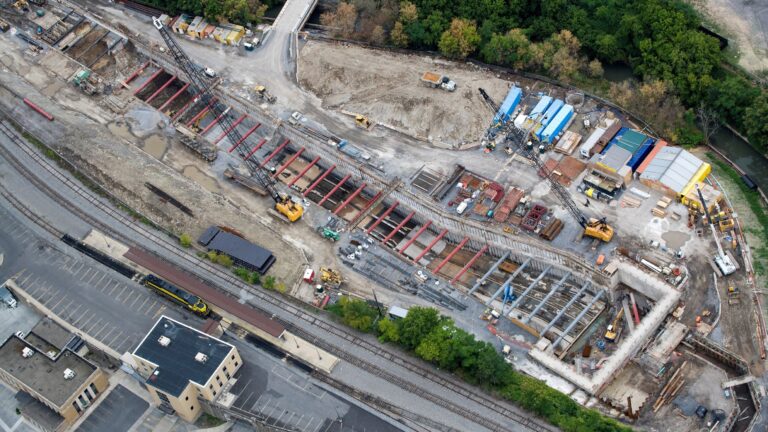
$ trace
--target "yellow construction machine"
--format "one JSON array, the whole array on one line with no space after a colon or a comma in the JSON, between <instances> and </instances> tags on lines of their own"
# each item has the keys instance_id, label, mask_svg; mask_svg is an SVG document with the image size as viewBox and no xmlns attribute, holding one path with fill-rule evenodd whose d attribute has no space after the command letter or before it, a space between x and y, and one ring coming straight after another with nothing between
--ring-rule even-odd
<instances>
[{"instance_id":1,"label":"yellow construction machine","mask_svg":"<svg viewBox=\"0 0 768 432\"><path fill-rule=\"evenodd\" d=\"M320 267L321 277L321 281L328 286L336 288L340 286L342 282L342 278L340 272L334 269L326 267Z\"/></svg>"},{"instance_id":2,"label":"yellow construction machine","mask_svg":"<svg viewBox=\"0 0 768 432\"><path fill-rule=\"evenodd\" d=\"M360 114L356 114L355 117L355 124L359 127L363 128L364 129L369 129L372 125L372 123L369 118Z\"/></svg>"},{"instance_id":3,"label":"yellow construction machine","mask_svg":"<svg viewBox=\"0 0 768 432\"><path fill-rule=\"evenodd\" d=\"M621 308L614 319L611 324L607 327L605 335L605 339L610 342L615 342L618 334L620 323L621 325L620 319L621 320L623 316L624 310L625 309Z\"/></svg>"},{"instance_id":4,"label":"yellow construction machine","mask_svg":"<svg viewBox=\"0 0 768 432\"><path fill-rule=\"evenodd\" d=\"M279 213L287 218L290 222L294 222L301 218L303 214L303 207L292 200L291 197L285 194L279 193L276 197L272 196L275 200L275 210Z\"/></svg>"},{"instance_id":5,"label":"yellow construction machine","mask_svg":"<svg viewBox=\"0 0 768 432\"><path fill-rule=\"evenodd\" d=\"M614 229L603 220L602 219L590 218L586 222L583 226L585 235L591 237L596 238L605 242L610 242L614 234Z\"/></svg>"}]
</instances>

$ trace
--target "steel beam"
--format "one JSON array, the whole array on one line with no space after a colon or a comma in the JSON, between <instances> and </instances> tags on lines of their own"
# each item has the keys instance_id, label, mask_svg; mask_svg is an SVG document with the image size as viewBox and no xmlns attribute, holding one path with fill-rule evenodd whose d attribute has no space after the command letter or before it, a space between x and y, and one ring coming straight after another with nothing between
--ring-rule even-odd
<instances>
[{"instance_id":1,"label":"steel beam","mask_svg":"<svg viewBox=\"0 0 768 432\"><path fill-rule=\"evenodd\" d=\"M382 191L378 191L367 203L360 211L355 217L352 221L354 222L363 214L379 199L382 194Z\"/></svg>"},{"instance_id":2,"label":"steel beam","mask_svg":"<svg viewBox=\"0 0 768 432\"><path fill-rule=\"evenodd\" d=\"M128 77L123 81L123 83L127 88L127 84L128 84L140 74L149 66L150 62L151 61L147 61L137 69Z\"/></svg>"},{"instance_id":3,"label":"steel beam","mask_svg":"<svg viewBox=\"0 0 768 432\"><path fill-rule=\"evenodd\" d=\"M378 217L376 221L366 230L366 234L371 234L372 231L388 216L392 213L399 204L399 202L395 201L382 215Z\"/></svg>"},{"instance_id":4,"label":"steel beam","mask_svg":"<svg viewBox=\"0 0 768 432\"><path fill-rule=\"evenodd\" d=\"M214 98L205 106L187 123L187 127L191 127L196 121L200 119L211 109L212 105L212 104L216 102L215 98Z\"/></svg>"},{"instance_id":5,"label":"steel beam","mask_svg":"<svg viewBox=\"0 0 768 432\"><path fill-rule=\"evenodd\" d=\"M350 178L351 178L351 174L347 174L346 176L341 179L339 183L334 186L329 193L328 193L319 201L317 205L320 206L330 198L336 191L340 189L345 182Z\"/></svg>"},{"instance_id":6,"label":"steel beam","mask_svg":"<svg viewBox=\"0 0 768 432\"><path fill-rule=\"evenodd\" d=\"M437 243L440 240L448 233L448 229L444 229L444 230L440 232L420 254L414 259L414 263L418 264L418 263Z\"/></svg>"},{"instance_id":7,"label":"steel beam","mask_svg":"<svg viewBox=\"0 0 768 432\"><path fill-rule=\"evenodd\" d=\"M566 274L555 284L541 301L537 305L523 321L524 324L528 324L531 320L533 316L535 316L546 303L560 288L570 275L570 272L566 272Z\"/></svg>"},{"instance_id":8,"label":"steel beam","mask_svg":"<svg viewBox=\"0 0 768 432\"><path fill-rule=\"evenodd\" d=\"M167 81L150 96L145 102L149 104L155 98L173 82L175 81L177 77L176 75L172 75L170 79Z\"/></svg>"},{"instance_id":9,"label":"steel beam","mask_svg":"<svg viewBox=\"0 0 768 432\"><path fill-rule=\"evenodd\" d=\"M469 269L480 257L484 253L488 250L488 245L484 245L457 274L449 283L454 284L460 277L466 273Z\"/></svg>"},{"instance_id":10,"label":"steel beam","mask_svg":"<svg viewBox=\"0 0 768 432\"><path fill-rule=\"evenodd\" d=\"M336 168L336 167L335 163L316 179L308 189L304 191L303 196L307 197L310 192L324 179Z\"/></svg>"},{"instance_id":11,"label":"steel beam","mask_svg":"<svg viewBox=\"0 0 768 432\"><path fill-rule=\"evenodd\" d=\"M603 295L604 291L599 291L593 298L591 302L574 318L568 326L559 336L552 345L553 349L557 347L567 334L573 329L592 307Z\"/></svg>"},{"instance_id":12,"label":"steel beam","mask_svg":"<svg viewBox=\"0 0 768 432\"><path fill-rule=\"evenodd\" d=\"M551 266L548 266L534 279L519 297L512 302L510 306L510 311L516 307L520 304L524 297L528 295L535 287L545 276L551 268Z\"/></svg>"},{"instance_id":13,"label":"steel beam","mask_svg":"<svg viewBox=\"0 0 768 432\"><path fill-rule=\"evenodd\" d=\"M515 277L517 277L527 266L531 262L531 258L529 258L519 267L518 267L506 281L506 282L499 287L499 288L493 295L486 303L486 306L490 306L493 301L505 288L507 286L511 284Z\"/></svg>"},{"instance_id":14,"label":"steel beam","mask_svg":"<svg viewBox=\"0 0 768 432\"><path fill-rule=\"evenodd\" d=\"M415 215L415 211L413 211L407 215L381 242L385 244L388 241L392 239L399 231L399 230L403 228L407 222L411 220L411 218Z\"/></svg>"},{"instance_id":15,"label":"steel beam","mask_svg":"<svg viewBox=\"0 0 768 432\"><path fill-rule=\"evenodd\" d=\"M273 180L275 178L287 168L304 152L305 148L306 147L301 147L298 151L287 160L284 164L280 166L272 176Z\"/></svg>"},{"instance_id":16,"label":"steel beam","mask_svg":"<svg viewBox=\"0 0 768 432\"><path fill-rule=\"evenodd\" d=\"M442 267L446 264L465 246L469 239L468 235L443 259L433 271L433 274L437 274Z\"/></svg>"},{"instance_id":17,"label":"steel beam","mask_svg":"<svg viewBox=\"0 0 768 432\"><path fill-rule=\"evenodd\" d=\"M287 146L290 141L289 139L285 139L280 145L275 148L272 153L271 152L260 165L260 167L263 167L269 162L281 151Z\"/></svg>"},{"instance_id":18,"label":"steel beam","mask_svg":"<svg viewBox=\"0 0 768 432\"><path fill-rule=\"evenodd\" d=\"M320 156L317 156L296 176L291 180L288 184L289 187L294 185L297 181L303 177L309 169L313 166L320 160Z\"/></svg>"},{"instance_id":19,"label":"steel beam","mask_svg":"<svg viewBox=\"0 0 768 432\"><path fill-rule=\"evenodd\" d=\"M143 90L150 83L161 74L164 70L162 68L152 74L138 89L133 92L134 96L135 96Z\"/></svg>"},{"instance_id":20,"label":"steel beam","mask_svg":"<svg viewBox=\"0 0 768 432\"><path fill-rule=\"evenodd\" d=\"M367 185L364 181L346 200L344 200L333 212L334 215L338 215L340 211L344 208L356 197L362 192Z\"/></svg>"},{"instance_id":21,"label":"steel beam","mask_svg":"<svg viewBox=\"0 0 768 432\"><path fill-rule=\"evenodd\" d=\"M194 94L190 99L172 118L172 122L175 122L190 106L193 102L195 102L199 95L200 94Z\"/></svg>"},{"instance_id":22,"label":"steel beam","mask_svg":"<svg viewBox=\"0 0 768 432\"><path fill-rule=\"evenodd\" d=\"M230 153L237 148L243 143L244 143L247 138L261 126L261 123L257 123L257 124L248 130L228 151L228 153Z\"/></svg>"},{"instance_id":23,"label":"steel beam","mask_svg":"<svg viewBox=\"0 0 768 432\"><path fill-rule=\"evenodd\" d=\"M249 115L245 114L244 114L239 118L225 131L215 140L213 144L216 145L226 136L233 130Z\"/></svg>"},{"instance_id":24,"label":"steel beam","mask_svg":"<svg viewBox=\"0 0 768 432\"><path fill-rule=\"evenodd\" d=\"M200 135L204 135L211 129L228 113L231 108L232 107L227 107L221 114L212 121L209 125L204 128L200 134Z\"/></svg>"},{"instance_id":25,"label":"steel beam","mask_svg":"<svg viewBox=\"0 0 768 432\"><path fill-rule=\"evenodd\" d=\"M510 252L506 251L502 257L480 278L470 290L467 295L472 295L487 279L492 273L496 271L501 264L510 256Z\"/></svg>"},{"instance_id":26,"label":"steel beam","mask_svg":"<svg viewBox=\"0 0 768 432\"><path fill-rule=\"evenodd\" d=\"M541 336L544 336L549 329L563 316L566 310L576 302L591 284L588 280L582 287L568 302L556 315L545 327L540 333Z\"/></svg>"},{"instance_id":27,"label":"steel beam","mask_svg":"<svg viewBox=\"0 0 768 432\"><path fill-rule=\"evenodd\" d=\"M399 250L400 254L404 254L405 252L415 241L432 223L432 221L430 220L423 225L422 225L412 238Z\"/></svg>"},{"instance_id":28,"label":"steel beam","mask_svg":"<svg viewBox=\"0 0 768 432\"><path fill-rule=\"evenodd\" d=\"M179 96L191 85L188 83L186 83L162 105L157 110L162 112L162 111Z\"/></svg>"},{"instance_id":29,"label":"steel beam","mask_svg":"<svg viewBox=\"0 0 768 432\"><path fill-rule=\"evenodd\" d=\"M263 138L260 141L243 159L246 160L250 159L250 157L254 155L267 141L267 140Z\"/></svg>"}]
</instances>

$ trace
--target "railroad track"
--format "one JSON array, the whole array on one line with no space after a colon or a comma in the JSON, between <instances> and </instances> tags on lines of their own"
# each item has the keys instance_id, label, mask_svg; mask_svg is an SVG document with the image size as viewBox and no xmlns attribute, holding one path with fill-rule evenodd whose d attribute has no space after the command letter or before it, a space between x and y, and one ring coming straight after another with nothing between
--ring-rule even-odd
<instances>
[{"instance_id":1,"label":"railroad track","mask_svg":"<svg viewBox=\"0 0 768 432\"><path fill-rule=\"evenodd\" d=\"M188 254L180 249L177 244L150 231L140 223L116 210L73 181L22 139L4 120L0 125L0 133L6 136L28 156L77 195L116 221L124 225L141 236L163 247L165 251L188 263L195 268L200 268L252 294L259 300L289 313L297 318L360 347L377 357L383 358L429 381L475 402L521 426L534 430L553 431L557 429L511 410L487 394L483 394L463 383L456 383L408 359L374 344L353 334L346 329L322 320L302 309L307 306L296 299L287 299L271 295L246 284L234 276L208 262ZM317 344L327 351L365 370L369 371L465 418L494 431L508 431L509 427L488 419L476 412L461 406L439 395L421 388L401 377L343 350L334 344L329 343L285 320L281 320L286 327L298 335ZM63 197L46 182L33 173L12 153L0 145L0 155L31 183L58 204L97 229L130 245L140 246L134 239L122 234ZM44 219L38 216L5 190L0 193L34 222L58 238L64 234ZM260 306L255 301L251 306L271 316L271 311ZM184 271L188 271L163 258L157 257ZM203 282L214 287L218 285L200 277Z\"/></svg>"}]
</instances>

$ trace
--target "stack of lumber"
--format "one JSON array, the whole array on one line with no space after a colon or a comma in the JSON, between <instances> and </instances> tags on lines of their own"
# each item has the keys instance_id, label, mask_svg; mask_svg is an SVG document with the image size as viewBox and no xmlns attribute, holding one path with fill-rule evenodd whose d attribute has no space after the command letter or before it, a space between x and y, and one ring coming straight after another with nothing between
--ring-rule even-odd
<instances>
[{"instance_id":1,"label":"stack of lumber","mask_svg":"<svg viewBox=\"0 0 768 432\"><path fill-rule=\"evenodd\" d=\"M654 414L663 406L674 398L685 383L682 372L689 362L685 361L672 376L665 386L662 389L657 400L654 402L653 409Z\"/></svg>"},{"instance_id":2,"label":"stack of lumber","mask_svg":"<svg viewBox=\"0 0 768 432\"><path fill-rule=\"evenodd\" d=\"M620 202L621 207L626 208L639 208L642 203L642 201L638 199L626 195L622 197L622 198Z\"/></svg>"},{"instance_id":3,"label":"stack of lumber","mask_svg":"<svg viewBox=\"0 0 768 432\"><path fill-rule=\"evenodd\" d=\"M657 207L654 207L651 211L651 213L655 216L663 218L666 217L666 211L663 210Z\"/></svg>"}]
</instances>

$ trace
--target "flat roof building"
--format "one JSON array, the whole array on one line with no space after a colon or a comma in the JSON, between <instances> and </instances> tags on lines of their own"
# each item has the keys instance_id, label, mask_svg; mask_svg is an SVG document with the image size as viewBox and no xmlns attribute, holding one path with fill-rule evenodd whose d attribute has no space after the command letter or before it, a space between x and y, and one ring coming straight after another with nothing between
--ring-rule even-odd
<instances>
[{"instance_id":1,"label":"flat roof building","mask_svg":"<svg viewBox=\"0 0 768 432\"><path fill-rule=\"evenodd\" d=\"M137 365L137 372L146 379L145 383L156 404L166 412L174 412L185 421L194 422L202 411L199 399L212 401L221 393L222 388L231 377L243 365L237 349L232 345L163 315L142 341L132 354Z\"/></svg>"},{"instance_id":2,"label":"flat roof building","mask_svg":"<svg viewBox=\"0 0 768 432\"><path fill-rule=\"evenodd\" d=\"M62 419L54 428L50 421L40 425L34 415L28 419L45 430L62 430L72 425L76 420L108 386L107 376L97 367L68 348L51 355L13 334L0 347L0 378L14 388L27 394L41 403Z\"/></svg>"},{"instance_id":3,"label":"flat roof building","mask_svg":"<svg viewBox=\"0 0 768 432\"><path fill-rule=\"evenodd\" d=\"M711 171L711 166L686 150L679 147L664 146L657 152L651 154L648 162L641 165L642 171L640 178L641 182L650 187L656 187L679 197L687 195L694 185L703 181Z\"/></svg>"},{"instance_id":4,"label":"flat roof building","mask_svg":"<svg viewBox=\"0 0 768 432\"><path fill-rule=\"evenodd\" d=\"M198 243L210 250L225 254L231 258L236 266L244 267L260 273L265 274L274 263L276 259L272 252L231 233L222 230L215 226L210 226L198 239Z\"/></svg>"}]
</instances>

